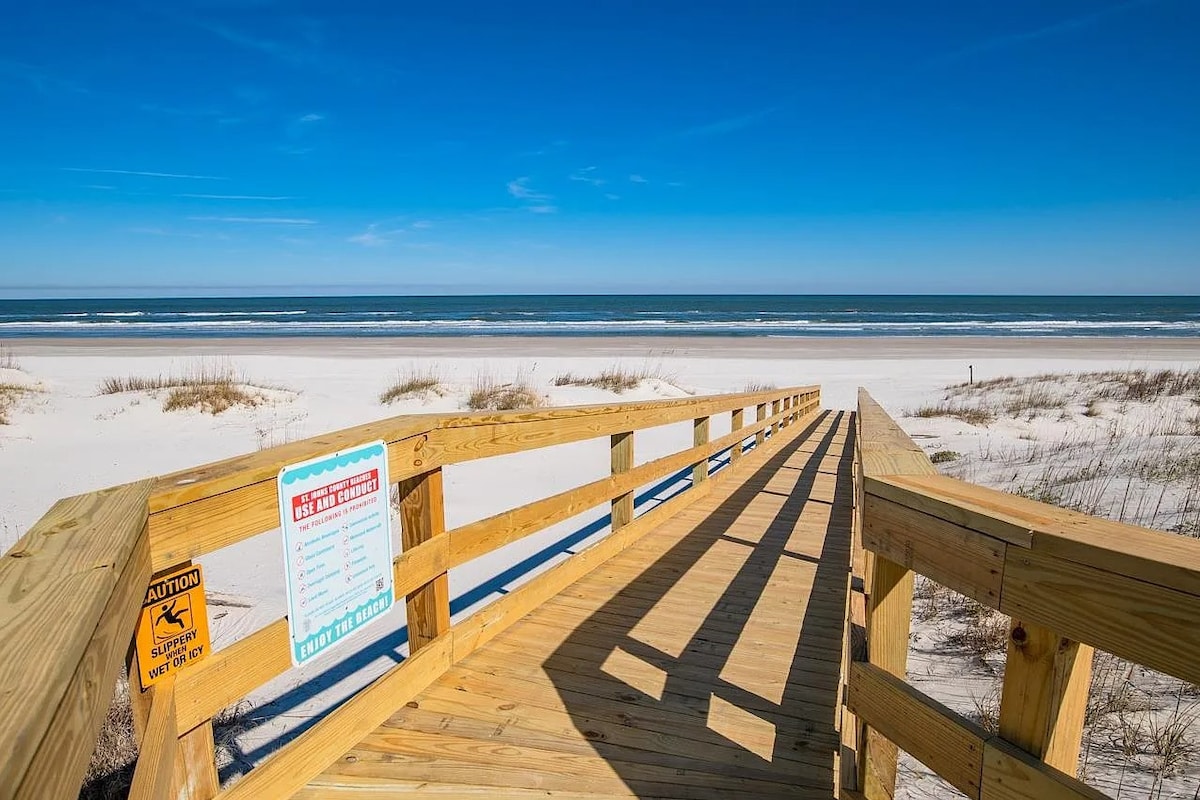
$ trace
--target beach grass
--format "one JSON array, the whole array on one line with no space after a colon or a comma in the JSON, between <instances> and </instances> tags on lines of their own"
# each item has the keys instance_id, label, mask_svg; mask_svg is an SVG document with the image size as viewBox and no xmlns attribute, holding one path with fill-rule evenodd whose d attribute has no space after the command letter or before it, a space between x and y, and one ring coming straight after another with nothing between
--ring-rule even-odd
<instances>
[{"instance_id":1,"label":"beach grass","mask_svg":"<svg viewBox=\"0 0 1200 800\"><path fill-rule=\"evenodd\" d=\"M553 385L558 387L569 386L597 388L619 393L636 388L645 380L656 379L671 383L674 377L665 373L659 368L643 367L635 369L620 365L612 365L593 375L583 375L571 372L561 373L554 378Z\"/></svg>"},{"instance_id":2,"label":"beach grass","mask_svg":"<svg viewBox=\"0 0 1200 800\"><path fill-rule=\"evenodd\" d=\"M215 415L235 407L253 408L267 401L264 390L275 390L279 388L252 381L236 369L230 362L222 360L213 361L202 359L176 374L109 376L100 382L98 389L101 396L131 392L151 392L168 391L162 405L164 411L192 409Z\"/></svg>"},{"instance_id":3,"label":"beach grass","mask_svg":"<svg viewBox=\"0 0 1200 800\"><path fill-rule=\"evenodd\" d=\"M22 399L40 391L34 387L20 384L5 382L0 382L0 425L10 424L10 413Z\"/></svg>"},{"instance_id":4,"label":"beach grass","mask_svg":"<svg viewBox=\"0 0 1200 800\"><path fill-rule=\"evenodd\" d=\"M493 410L498 411L516 410L540 407L545 403L544 397L537 391L528 377L524 372L520 372L510 381L505 382L486 372L480 372L477 376L466 401L466 407L473 411Z\"/></svg>"},{"instance_id":5,"label":"beach grass","mask_svg":"<svg viewBox=\"0 0 1200 800\"><path fill-rule=\"evenodd\" d=\"M441 377L435 365L423 368L412 366L403 371L399 372L391 384L379 395L379 403L386 405L401 400L425 395L432 392L441 395L443 390Z\"/></svg>"},{"instance_id":6,"label":"beach grass","mask_svg":"<svg viewBox=\"0 0 1200 800\"><path fill-rule=\"evenodd\" d=\"M0 369L17 370L21 370L21 365L13 349L9 346L5 344L0 344Z\"/></svg>"}]
</instances>

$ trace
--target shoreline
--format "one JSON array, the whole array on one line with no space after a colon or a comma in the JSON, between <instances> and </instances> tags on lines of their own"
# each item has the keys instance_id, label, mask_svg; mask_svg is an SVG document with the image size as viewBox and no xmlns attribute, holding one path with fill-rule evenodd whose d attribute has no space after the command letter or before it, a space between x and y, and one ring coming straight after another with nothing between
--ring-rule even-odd
<instances>
[{"instance_id":1,"label":"shoreline","mask_svg":"<svg viewBox=\"0 0 1200 800\"><path fill-rule=\"evenodd\" d=\"M1200 358L1200 337L1010 337L954 336L764 337L679 336L665 337L530 337L526 336L342 337L263 336L259 337L52 338L16 337L0 340L19 356L120 355L159 356L220 354L247 355L370 357L413 357L444 356L489 357L538 354L547 356L712 358L720 357L816 359L839 358L870 359L913 358L1004 358L1036 355L1047 358Z\"/></svg>"}]
</instances>

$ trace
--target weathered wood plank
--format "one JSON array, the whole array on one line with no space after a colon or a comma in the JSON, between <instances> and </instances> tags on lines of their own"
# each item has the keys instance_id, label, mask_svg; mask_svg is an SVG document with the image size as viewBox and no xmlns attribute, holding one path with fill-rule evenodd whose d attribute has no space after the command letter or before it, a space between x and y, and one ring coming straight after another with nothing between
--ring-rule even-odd
<instances>
[{"instance_id":1,"label":"weathered wood plank","mask_svg":"<svg viewBox=\"0 0 1200 800\"><path fill-rule=\"evenodd\" d=\"M983 729L912 687L901 679L865 662L852 662L847 697L848 708L862 721L929 767L969 797L978 798L980 793L984 748L988 735Z\"/></svg>"},{"instance_id":2,"label":"weathered wood plank","mask_svg":"<svg viewBox=\"0 0 1200 800\"><path fill-rule=\"evenodd\" d=\"M0 785L17 797L72 797L78 790L101 722L108 706L150 575L148 538L145 534L146 504L153 482L143 481L58 501L0 561L0 699L0 741L5 742L6 755L0 762Z\"/></svg>"}]
</instances>

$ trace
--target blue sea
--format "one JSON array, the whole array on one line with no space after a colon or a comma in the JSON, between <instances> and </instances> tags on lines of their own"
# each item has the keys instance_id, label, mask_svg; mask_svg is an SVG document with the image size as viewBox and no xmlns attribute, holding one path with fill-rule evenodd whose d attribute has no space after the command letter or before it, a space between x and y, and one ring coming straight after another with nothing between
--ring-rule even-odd
<instances>
[{"instance_id":1,"label":"blue sea","mask_svg":"<svg viewBox=\"0 0 1200 800\"><path fill-rule=\"evenodd\" d=\"M465 336L697 336L769 337L1055 336L1200 337L1200 297L889 296L778 295L540 296L373 296L0 300L0 338L21 337L190 337L342 336L363 337Z\"/></svg>"}]
</instances>

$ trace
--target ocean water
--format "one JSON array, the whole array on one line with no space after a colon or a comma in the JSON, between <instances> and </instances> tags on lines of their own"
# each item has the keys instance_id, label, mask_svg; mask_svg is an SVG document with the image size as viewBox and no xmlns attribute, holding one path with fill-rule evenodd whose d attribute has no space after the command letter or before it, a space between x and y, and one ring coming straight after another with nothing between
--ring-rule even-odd
<instances>
[{"instance_id":1,"label":"ocean water","mask_svg":"<svg viewBox=\"0 0 1200 800\"><path fill-rule=\"evenodd\" d=\"M191 337L322 336L385 337L422 336L739 336L799 337L926 336L1114 336L1131 337L1200 336L1200 297L886 296L750 296L491 296L407 297L403 296L0 300L0 337Z\"/></svg>"}]
</instances>

